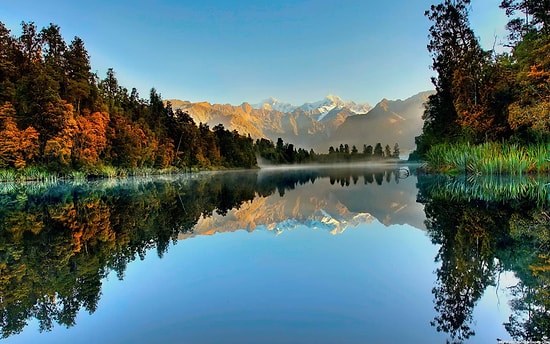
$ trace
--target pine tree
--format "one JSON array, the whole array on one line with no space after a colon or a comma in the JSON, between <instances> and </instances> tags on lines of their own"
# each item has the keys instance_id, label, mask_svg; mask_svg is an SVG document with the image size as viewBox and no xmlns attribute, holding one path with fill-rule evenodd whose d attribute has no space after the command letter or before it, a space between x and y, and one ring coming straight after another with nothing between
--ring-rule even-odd
<instances>
[{"instance_id":1,"label":"pine tree","mask_svg":"<svg viewBox=\"0 0 550 344\"><path fill-rule=\"evenodd\" d=\"M69 46L64 55L66 63L66 69L65 71L67 78L66 100L74 105L77 113L81 111L82 102L88 100L91 90L90 80L91 78L91 68L88 54L84 46L84 42L79 37L75 37ZM89 108L93 107L92 101L88 101L86 104Z\"/></svg>"}]
</instances>

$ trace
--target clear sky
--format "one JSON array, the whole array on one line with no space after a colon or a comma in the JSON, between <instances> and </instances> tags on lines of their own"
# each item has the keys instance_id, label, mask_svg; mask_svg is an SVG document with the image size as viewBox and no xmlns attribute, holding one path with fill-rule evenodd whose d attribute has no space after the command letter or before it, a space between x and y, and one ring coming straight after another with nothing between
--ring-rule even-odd
<instances>
[{"instance_id":1,"label":"clear sky","mask_svg":"<svg viewBox=\"0 0 550 344\"><path fill-rule=\"evenodd\" d=\"M154 86L163 98L236 104L244 102L257 103L269 97L299 105L321 99L328 94L337 94L345 100L375 104L383 98L402 99L431 88L431 59L426 49L430 22L422 14L438 0L255 0L149 0L94 0L90 1L42 0L0 0L0 20L18 37L21 21L34 21L39 29L52 23L59 25L66 41L70 42L75 35L82 38L91 57L92 69L103 78L108 67L113 67L120 83L129 89L136 87L142 97L147 98L150 88ZM497 43L504 39L506 18L498 6L501 0L472 0L471 24L486 48L491 48L497 34Z\"/></svg>"}]
</instances>

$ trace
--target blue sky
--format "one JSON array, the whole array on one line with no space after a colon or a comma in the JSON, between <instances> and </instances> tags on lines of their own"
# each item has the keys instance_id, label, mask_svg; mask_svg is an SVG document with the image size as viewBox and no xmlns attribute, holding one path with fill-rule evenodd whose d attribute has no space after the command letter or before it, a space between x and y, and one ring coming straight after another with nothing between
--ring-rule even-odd
<instances>
[{"instance_id":1,"label":"blue sky","mask_svg":"<svg viewBox=\"0 0 550 344\"><path fill-rule=\"evenodd\" d=\"M244 102L256 103L269 97L296 104L318 100L329 94L336 94L344 99L374 104L383 98L402 99L431 88L430 56L426 50L429 22L422 13L437 0L404 0L382 1L360 0L287 0L258 1L185 0L127 1L97 0L91 1L33 0L0 0L0 20L18 37L21 21L34 21L40 29L52 23L59 25L67 43L76 35L82 38L91 57L92 69L103 77L108 67L113 67L120 83L130 89L135 86L146 99L152 86L161 93L163 98L236 104ZM498 6L501 0L472 0L471 24L485 47L491 48L497 34L497 42L504 39L506 18Z\"/></svg>"}]
</instances>

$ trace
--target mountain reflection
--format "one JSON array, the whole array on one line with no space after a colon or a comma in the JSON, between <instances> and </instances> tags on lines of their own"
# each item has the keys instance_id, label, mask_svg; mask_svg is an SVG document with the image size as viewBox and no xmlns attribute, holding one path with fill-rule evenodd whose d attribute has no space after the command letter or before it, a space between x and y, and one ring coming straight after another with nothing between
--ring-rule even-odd
<instances>
[{"instance_id":1,"label":"mountain reflection","mask_svg":"<svg viewBox=\"0 0 550 344\"><path fill-rule=\"evenodd\" d=\"M469 338L476 333L471 327L474 306L489 285L495 285L503 271L513 271L519 282L509 289L512 313L504 327L515 340L542 341L550 339L550 219L546 212L549 204L547 181L531 178L474 177L451 179L420 176L419 181L419 201L424 204L427 218L426 226L433 243L441 246L435 260L441 263L436 272L437 280L433 289L434 305L437 314L432 324L437 330L449 333L454 341L461 341Z\"/></svg>"},{"instance_id":2,"label":"mountain reflection","mask_svg":"<svg viewBox=\"0 0 550 344\"><path fill-rule=\"evenodd\" d=\"M302 226L338 234L351 227L377 220L385 225L407 224L426 231L439 250L435 259L439 263L432 292L435 312L432 325L438 331L448 333L452 341L463 342L474 335L474 308L488 287L497 285L502 272L513 272L518 282L508 290L512 312L504 327L515 340L539 341L550 340L550 225L548 185L546 181L533 178L438 178L431 176L409 176L409 169L389 168L341 168L203 173L183 176L100 181L80 184L30 185L8 184L0 185L0 329L4 339L22 331L30 320L37 319L41 331L51 330L55 325L74 326L78 311L96 312L100 298L103 279L113 271L122 280L128 264L138 258L142 260L153 249L161 258L172 244L191 237L240 230L263 230L278 234Z\"/></svg>"},{"instance_id":3,"label":"mountain reflection","mask_svg":"<svg viewBox=\"0 0 550 344\"><path fill-rule=\"evenodd\" d=\"M154 248L161 258L172 243L190 236L242 229L254 230L258 225L270 229L292 221L322 224L331 230L342 231L347 225L369 220L368 207L357 212L348 211L344 200L334 199L327 187L356 185L360 177L364 177L365 184L399 181L398 171L381 169L367 173L356 169L329 169L286 172L246 172L208 173L169 178L131 179L116 181L109 180L92 183L48 185L34 184L27 185L7 184L0 186L0 296L0 329L3 339L21 332L31 319L38 319L40 332L51 330L55 323L68 327L75 325L75 317L82 308L92 314L97 308L101 293L102 281L112 270L122 280L128 263L138 258L143 260L147 252ZM286 194L303 184L313 184L316 180L330 178L330 184L313 188L309 194ZM409 198L405 200L401 194L399 202L414 202L415 190L412 183Z\"/></svg>"}]
</instances>

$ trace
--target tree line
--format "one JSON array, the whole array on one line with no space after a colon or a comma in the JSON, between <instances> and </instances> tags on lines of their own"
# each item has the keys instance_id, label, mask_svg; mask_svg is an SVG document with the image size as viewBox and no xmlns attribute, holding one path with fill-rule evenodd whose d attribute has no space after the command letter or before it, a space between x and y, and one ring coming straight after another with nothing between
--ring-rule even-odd
<instances>
[{"instance_id":1,"label":"tree line","mask_svg":"<svg viewBox=\"0 0 550 344\"><path fill-rule=\"evenodd\" d=\"M91 71L89 56L81 39L76 36L69 44L64 40L59 26L52 24L39 30L33 22L21 22L21 36L15 37L0 21L0 169L23 169L30 166L40 166L56 172L79 170L92 174L107 166L133 170L141 168L153 168L157 169L176 168L182 169L222 167L252 167L256 165L253 140L234 131L230 131L219 125L211 129L205 124L197 125L189 115L179 110L173 110L170 103L165 103L158 92L152 87L148 99L141 98L135 87L130 91L119 84L113 69L109 69L103 79Z\"/></svg>"},{"instance_id":2,"label":"tree line","mask_svg":"<svg viewBox=\"0 0 550 344\"><path fill-rule=\"evenodd\" d=\"M507 27L509 34L504 44L510 50L503 53L483 49L469 23L470 0L446 0L429 8L425 15L433 22L429 30L430 40L427 48L432 55L432 67L437 75L432 80L437 93L429 97L424 115L423 134L416 139L417 149L415 157L422 157L433 146L443 143L465 142L473 144L508 141L523 145L546 143L550 141L550 30L550 2L527 0L502 0L500 7L510 19Z\"/></svg>"},{"instance_id":3,"label":"tree line","mask_svg":"<svg viewBox=\"0 0 550 344\"><path fill-rule=\"evenodd\" d=\"M347 144L340 144L338 147L330 146L327 154L317 153L312 149L308 151L302 148L296 149L294 145L286 142L279 137L276 144L267 139L260 139L256 140L255 147L257 154L263 159L273 164L316 163L329 163L359 161L371 160L394 159L399 159L400 150L397 142L392 149L387 143L383 149L382 143L378 143L374 146L364 144L361 153L355 145L351 147Z\"/></svg>"}]
</instances>

